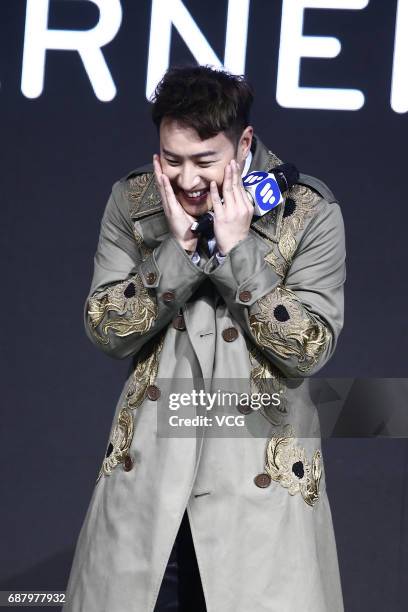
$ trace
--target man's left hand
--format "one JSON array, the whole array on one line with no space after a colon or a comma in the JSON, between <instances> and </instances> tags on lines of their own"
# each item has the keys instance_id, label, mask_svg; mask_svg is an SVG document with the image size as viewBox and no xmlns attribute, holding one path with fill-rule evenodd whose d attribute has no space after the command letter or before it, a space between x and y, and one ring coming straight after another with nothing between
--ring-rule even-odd
<instances>
[{"instance_id":1,"label":"man's left hand","mask_svg":"<svg viewBox=\"0 0 408 612\"><path fill-rule=\"evenodd\" d=\"M222 204L215 181L211 181L210 186L210 193L213 204L214 218L214 233L219 251L225 255L240 241L246 238L248 235L250 225L253 215L253 206L249 200L242 183L239 166L234 159L224 169L223 194L223 204Z\"/></svg>"}]
</instances>

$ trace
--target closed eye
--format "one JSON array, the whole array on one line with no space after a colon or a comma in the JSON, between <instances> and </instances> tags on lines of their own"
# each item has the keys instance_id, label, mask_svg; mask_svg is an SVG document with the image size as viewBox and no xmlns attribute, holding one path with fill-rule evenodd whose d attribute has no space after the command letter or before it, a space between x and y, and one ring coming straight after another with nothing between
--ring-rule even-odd
<instances>
[{"instance_id":1,"label":"closed eye","mask_svg":"<svg viewBox=\"0 0 408 612\"><path fill-rule=\"evenodd\" d=\"M210 166L215 162L211 161L208 161L204 162L197 162L197 165L202 168L205 168ZM180 165L180 162L176 160L170 160L166 158L165 158L167 163L171 166L175 166Z\"/></svg>"}]
</instances>

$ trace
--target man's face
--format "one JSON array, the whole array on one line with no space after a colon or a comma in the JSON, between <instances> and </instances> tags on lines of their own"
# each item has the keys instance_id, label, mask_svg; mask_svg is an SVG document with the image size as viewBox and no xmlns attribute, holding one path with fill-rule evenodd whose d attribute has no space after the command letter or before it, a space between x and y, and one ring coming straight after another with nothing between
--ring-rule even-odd
<instances>
[{"instance_id":1,"label":"man's face","mask_svg":"<svg viewBox=\"0 0 408 612\"><path fill-rule=\"evenodd\" d=\"M174 119L165 117L160 123L160 160L163 173L169 177L175 196L185 211L193 217L198 217L212 209L212 201L209 193L210 183L214 179L221 195L225 167L234 157L240 165L242 171L245 159L250 147L251 139L247 142L241 138L237 151L229 138L222 132L211 138L202 141L194 129L186 126Z\"/></svg>"}]
</instances>

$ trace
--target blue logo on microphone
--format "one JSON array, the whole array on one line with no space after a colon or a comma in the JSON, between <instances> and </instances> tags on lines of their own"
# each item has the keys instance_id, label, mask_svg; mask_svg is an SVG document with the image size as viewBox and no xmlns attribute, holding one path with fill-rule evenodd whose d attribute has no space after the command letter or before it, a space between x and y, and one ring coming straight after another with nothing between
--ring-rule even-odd
<instances>
[{"instance_id":1,"label":"blue logo on microphone","mask_svg":"<svg viewBox=\"0 0 408 612\"><path fill-rule=\"evenodd\" d=\"M254 171L248 174L242 179L244 187L248 187L256 185L256 184L265 179L268 175L268 173L264 171Z\"/></svg>"},{"instance_id":2,"label":"blue logo on microphone","mask_svg":"<svg viewBox=\"0 0 408 612\"><path fill-rule=\"evenodd\" d=\"M282 198L280 189L275 179L269 175L267 177L256 184L255 193L255 200L260 210L266 213L278 205Z\"/></svg>"}]
</instances>

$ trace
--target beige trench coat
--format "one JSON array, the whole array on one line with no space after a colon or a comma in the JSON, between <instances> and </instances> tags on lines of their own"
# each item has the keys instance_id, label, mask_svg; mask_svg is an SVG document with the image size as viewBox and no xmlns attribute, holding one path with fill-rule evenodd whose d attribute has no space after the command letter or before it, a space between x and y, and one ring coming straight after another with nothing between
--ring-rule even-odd
<instances>
[{"instance_id":1,"label":"beige trench coat","mask_svg":"<svg viewBox=\"0 0 408 612\"><path fill-rule=\"evenodd\" d=\"M317 179L303 175L287 195L285 203L251 224L249 236L234 247L221 265L203 249L197 266L170 234L150 165L132 172L114 184L102 220L90 291L84 306L85 331L94 345L115 359L132 358L132 367L117 404L106 451L79 537L67 589L64 612L153 612L167 561L186 507L189 518L208 612L342 612L343 606L335 539L328 499L317 412L309 394L308 377L318 371L332 355L343 324L343 286L345 279L345 250L342 214L329 189ZM157 409L165 415L164 385L179 380L210 390L220 385L242 385L251 392L278 389L283 399L281 406L252 411L239 405L233 409L246 420L252 435L213 437L204 426L188 437L158 435ZM255 136L250 170L268 170L281 162Z\"/></svg>"}]
</instances>

